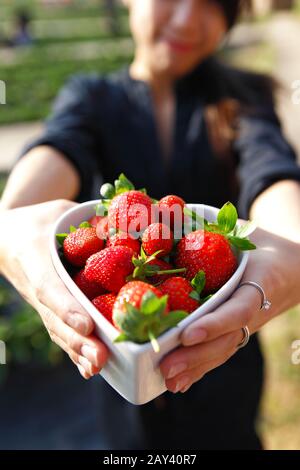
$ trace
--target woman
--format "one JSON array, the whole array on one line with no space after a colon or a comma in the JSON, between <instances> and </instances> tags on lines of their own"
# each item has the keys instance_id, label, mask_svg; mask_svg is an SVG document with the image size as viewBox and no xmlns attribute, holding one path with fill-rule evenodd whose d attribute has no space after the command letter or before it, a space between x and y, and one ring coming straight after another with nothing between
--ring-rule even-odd
<instances>
[{"instance_id":1,"label":"woman","mask_svg":"<svg viewBox=\"0 0 300 470\"><path fill-rule=\"evenodd\" d=\"M59 95L42 136L24 149L8 181L1 203L0 266L2 272L41 316L52 339L65 350L85 378L99 373L110 352L93 334L92 320L60 281L52 265L48 249L49 226L58 216L77 202L97 197L101 175L105 181L111 181L122 171L139 187L147 187L153 198L175 193L189 202L201 202L221 207L228 199L237 204L241 218L254 218L260 226L251 238L260 248L251 254L243 280L257 283L239 288L229 300L215 311L186 328L182 336L182 346L163 359L160 366L169 392L144 406L136 407L126 402L102 380L97 381L102 445L104 449L258 449L262 447L254 429L262 384L263 364L256 333L266 322L299 302L300 216L300 170L295 161L295 154L283 138L266 79L237 71L220 64L214 56L237 17L241 2L237 0L127 0L131 28L136 46L134 59L129 69L108 77L76 75L68 82ZM261 309L262 297L257 285L261 287L272 304L271 310ZM252 336L248 346L241 350L237 347L245 338L246 326Z\"/></svg>"}]
</instances>

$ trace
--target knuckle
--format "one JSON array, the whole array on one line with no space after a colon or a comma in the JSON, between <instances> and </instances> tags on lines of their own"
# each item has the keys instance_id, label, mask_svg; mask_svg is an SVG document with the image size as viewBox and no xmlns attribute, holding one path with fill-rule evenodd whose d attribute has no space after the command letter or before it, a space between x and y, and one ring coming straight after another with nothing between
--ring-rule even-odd
<instances>
[{"instance_id":1,"label":"knuckle","mask_svg":"<svg viewBox=\"0 0 300 470\"><path fill-rule=\"evenodd\" d=\"M68 336L67 340L67 344L71 351L79 352L81 346L78 334L74 331L72 329Z\"/></svg>"}]
</instances>

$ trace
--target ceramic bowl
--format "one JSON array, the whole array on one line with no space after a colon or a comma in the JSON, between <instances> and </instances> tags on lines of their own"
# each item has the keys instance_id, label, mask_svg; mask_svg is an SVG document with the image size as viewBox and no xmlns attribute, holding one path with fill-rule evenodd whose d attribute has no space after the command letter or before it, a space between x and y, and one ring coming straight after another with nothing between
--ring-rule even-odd
<instances>
[{"instance_id":1,"label":"ceramic bowl","mask_svg":"<svg viewBox=\"0 0 300 470\"><path fill-rule=\"evenodd\" d=\"M100 201L96 200L86 202L68 210L57 220L52 229L50 241L50 249L53 263L58 274L73 295L94 320L96 327L96 333L103 342L108 346L110 353L108 361L100 374L120 395L133 404L140 405L147 403L166 391L165 383L158 366L163 357L180 345L179 339L182 332L187 326L204 315L208 314L227 300L234 292L241 280L248 260L249 252L238 252L238 268L228 282L203 305L173 328L161 335L158 339L160 349L159 353L155 353L150 342L141 345L132 342L114 343L113 341L119 334L112 324L103 317L92 303L75 284L62 263L58 251L58 245L55 234L68 232L70 225L78 226L81 222L89 219L95 212L95 205ZM216 220L219 209L209 206L198 204L186 204L188 206L211 222Z\"/></svg>"}]
</instances>

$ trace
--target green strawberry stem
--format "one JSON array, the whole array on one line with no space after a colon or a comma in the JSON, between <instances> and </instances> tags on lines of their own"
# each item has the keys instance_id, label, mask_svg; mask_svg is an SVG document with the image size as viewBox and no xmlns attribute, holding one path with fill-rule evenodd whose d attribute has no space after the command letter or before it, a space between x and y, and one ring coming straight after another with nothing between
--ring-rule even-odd
<instances>
[{"instance_id":1,"label":"green strawberry stem","mask_svg":"<svg viewBox=\"0 0 300 470\"><path fill-rule=\"evenodd\" d=\"M151 341L152 346L155 353L158 353L160 350L159 344L155 336L151 330L148 331L150 341Z\"/></svg>"},{"instance_id":2,"label":"green strawberry stem","mask_svg":"<svg viewBox=\"0 0 300 470\"><path fill-rule=\"evenodd\" d=\"M155 271L154 274L157 275L173 274L177 274L181 273L186 272L186 268L178 268L180 269L169 270Z\"/></svg>"}]
</instances>

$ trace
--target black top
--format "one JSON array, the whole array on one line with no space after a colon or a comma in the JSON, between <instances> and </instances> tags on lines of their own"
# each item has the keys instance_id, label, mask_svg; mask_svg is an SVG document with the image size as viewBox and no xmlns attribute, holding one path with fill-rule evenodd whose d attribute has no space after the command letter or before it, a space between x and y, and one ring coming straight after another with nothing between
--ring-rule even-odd
<instances>
[{"instance_id":1,"label":"black top","mask_svg":"<svg viewBox=\"0 0 300 470\"><path fill-rule=\"evenodd\" d=\"M70 78L57 97L51 116L47 119L42 135L24 147L19 158L36 145L46 144L57 148L76 166L81 177L81 190L76 200L80 202L99 197L99 178L111 183L122 171L138 187L146 187L151 196L158 199L167 194L177 194L189 203L203 203L219 207L229 200L238 205L240 218L248 218L250 206L259 193L276 181L286 178L300 180L300 169L297 165L295 154L283 137L278 120L272 107L262 107L259 102L255 112L240 119L240 133L235 145L235 154L232 160L237 176L238 188L232 186L232 167L227 160L216 156L209 142L203 110L206 97L195 89L195 77L201 76L201 66L194 73L176 83L176 122L171 160L167 168L163 158L153 113L153 105L149 86L144 82L131 79L127 68L116 74L106 77L95 74L86 75L78 74Z\"/></svg>"},{"instance_id":2,"label":"black top","mask_svg":"<svg viewBox=\"0 0 300 470\"><path fill-rule=\"evenodd\" d=\"M155 124L150 89L144 82L131 79L127 69L107 77L79 74L72 77L58 95L51 115L46 122L42 135L24 148L18 158L37 145L46 144L58 149L77 167L81 177L81 188L77 202L98 198L101 179L111 183L122 171L138 187L146 187L152 197L159 198L167 194L179 194L186 202L204 203L219 207L229 200L238 205L239 217L248 218L250 206L257 196L274 182L286 178L300 181L300 173L295 154L283 137L278 120L270 102L257 90L253 89L252 101L256 101L255 111L240 118L240 134L236 141L231 164L215 155L209 141L203 110L208 98L203 91L207 82L215 80L217 75L205 74L201 65L190 75L176 82L176 123L172 156L168 166L164 161ZM104 449L135 449L139 448L184 449L234 449L259 448L260 444L256 436L254 426L262 384L263 363L256 335L253 335L247 348L240 351L226 364L211 372L184 394L173 395L169 392L147 404L139 407L129 404L101 379L96 381L99 406L100 440ZM244 73L231 71L222 75L222 94L238 99L234 83L246 83ZM231 186L233 170L238 178L238 189Z\"/></svg>"}]
</instances>

